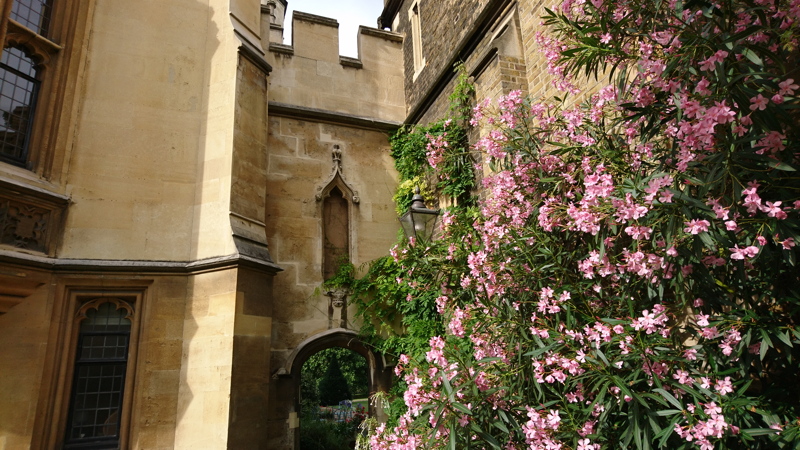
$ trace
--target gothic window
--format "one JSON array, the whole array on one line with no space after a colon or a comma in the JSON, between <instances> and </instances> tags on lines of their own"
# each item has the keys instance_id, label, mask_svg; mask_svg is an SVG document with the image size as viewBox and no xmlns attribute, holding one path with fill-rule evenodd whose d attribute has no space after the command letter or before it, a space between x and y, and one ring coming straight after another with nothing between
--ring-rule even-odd
<instances>
[{"instance_id":1,"label":"gothic window","mask_svg":"<svg viewBox=\"0 0 800 450\"><path fill-rule=\"evenodd\" d=\"M119 447L125 380L127 372L133 310L130 304L118 299L104 298L86 303L79 311L79 322L64 449L106 449Z\"/></svg>"},{"instance_id":2,"label":"gothic window","mask_svg":"<svg viewBox=\"0 0 800 450\"><path fill-rule=\"evenodd\" d=\"M57 83L54 77L56 62L55 56L64 49L57 42L73 30L63 21L68 16L66 8L75 9L79 2L57 2L53 0L7 0L0 23L0 38L4 42L0 70L0 161L35 170L38 162L46 159L45 151L35 149L48 145L36 136L51 134L40 119L41 113L48 108L42 108L43 95L48 91L61 90L65 83ZM56 101L53 94L47 102L52 103ZM56 28L57 32L52 34L52 28Z\"/></svg>"}]
</instances>

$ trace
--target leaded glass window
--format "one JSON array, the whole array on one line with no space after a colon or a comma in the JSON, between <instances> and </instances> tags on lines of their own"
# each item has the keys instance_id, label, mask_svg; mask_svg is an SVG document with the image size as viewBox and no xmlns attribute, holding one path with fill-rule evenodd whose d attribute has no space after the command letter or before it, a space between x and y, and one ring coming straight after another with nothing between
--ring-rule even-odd
<instances>
[{"instance_id":1,"label":"leaded glass window","mask_svg":"<svg viewBox=\"0 0 800 450\"><path fill-rule=\"evenodd\" d=\"M131 328L130 311L111 302L106 302L87 312L86 317L80 324L69 413L65 449L108 449L117 448L119 444L121 414Z\"/></svg>"},{"instance_id":2,"label":"leaded glass window","mask_svg":"<svg viewBox=\"0 0 800 450\"><path fill-rule=\"evenodd\" d=\"M0 113L2 121L0 125L0 159L13 164L24 166L27 160L28 145L33 110L39 85L36 66L28 54L20 48L8 47L3 50L2 57L0 61Z\"/></svg>"},{"instance_id":3,"label":"leaded glass window","mask_svg":"<svg viewBox=\"0 0 800 450\"><path fill-rule=\"evenodd\" d=\"M46 37L49 24L52 0L13 0L13 4L10 18L18 22L32 31L42 36Z\"/></svg>"}]
</instances>

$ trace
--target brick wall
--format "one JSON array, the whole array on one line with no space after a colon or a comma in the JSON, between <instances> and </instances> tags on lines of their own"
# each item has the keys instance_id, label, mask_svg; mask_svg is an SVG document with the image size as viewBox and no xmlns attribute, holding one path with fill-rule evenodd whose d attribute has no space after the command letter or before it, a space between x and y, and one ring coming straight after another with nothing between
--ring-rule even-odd
<instances>
[{"instance_id":1,"label":"brick wall","mask_svg":"<svg viewBox=\"0 0 800 450\"><path fill-rule=\"evenodd\" d=\"M553 78L547 71L547 62L536 41L536 34L544 30L541 24L546 7L553 8L557 2L552 0L523 0L510 2L499 0L419 0L419 6L422 49L425 62L424 68L415 72L409 11L414 2L407 0L401 5L396 18L394 31L404 35L403 52L407 121L417 123L429 123L446 116L449 105L448 95L453 91L453 80L446 77L452 69L453 62L463 59L476 84L476 101L488 97L495 98L517 88L534 97L549 97L561 93L554 89ZM584 92L591 93L601 84L591 78L578 84ZM470 38L474 38L470 46L464 51L464 45ZM572 99L577 100L584 98L585 94Z\"/></svg>"}]
</instances>

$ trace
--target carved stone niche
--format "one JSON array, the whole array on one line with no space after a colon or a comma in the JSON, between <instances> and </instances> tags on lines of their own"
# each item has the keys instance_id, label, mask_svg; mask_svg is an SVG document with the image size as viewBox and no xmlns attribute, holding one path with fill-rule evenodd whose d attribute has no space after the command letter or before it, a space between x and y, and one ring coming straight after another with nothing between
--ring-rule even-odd
<instances>
[{"instance_id":1,"label":"carved stone niche","mask_svg":"<svg viewBox=\"0 0 800 450\"><path fill-rule=\"evenodd\" d=\"M63 231L63 220L69 201L68 197L63 196L42 190L17 184L0 179L0 246L9 246L14 248L53 256L58 241Z\"/></svg>"}]
</instances>

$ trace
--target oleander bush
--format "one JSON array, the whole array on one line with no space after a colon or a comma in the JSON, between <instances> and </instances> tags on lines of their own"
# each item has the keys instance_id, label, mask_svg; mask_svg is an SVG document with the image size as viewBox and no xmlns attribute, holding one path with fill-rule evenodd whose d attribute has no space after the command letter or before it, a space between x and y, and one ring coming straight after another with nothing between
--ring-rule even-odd
<instances>
[{"instance_id":1,"label":"oleander bush","mask_svg":"<svg viewBox=\"0 0 800 450\"><path fill-rule=\"evenodd\" d=\"M403 403L390 424L379 426L371 439L372 449L449 448L557 449L597 450L603 448L796 448L800 439L800 362L800 271L797 266L800 236L800 115L798 105L800 0L659 1L567 0L544 17L548 32L537 37L563 96L533 100L513 91L495 103L481 102L474 109L471 125L483 131L471 157L492 167L480 186L484 194L474 207L468 202L443 213L440 233L431 243L409 238L368 274L366 286L374 295L360 303L373 336L395 332L380 344L385 352L398 351ZM446 147L432 134L426 157L434 169ZM603 87L584 95L578 88L586 76L600 79ZM420 317L421 331L397 317L407 313Z\"/></svg>"}]
</instances>

